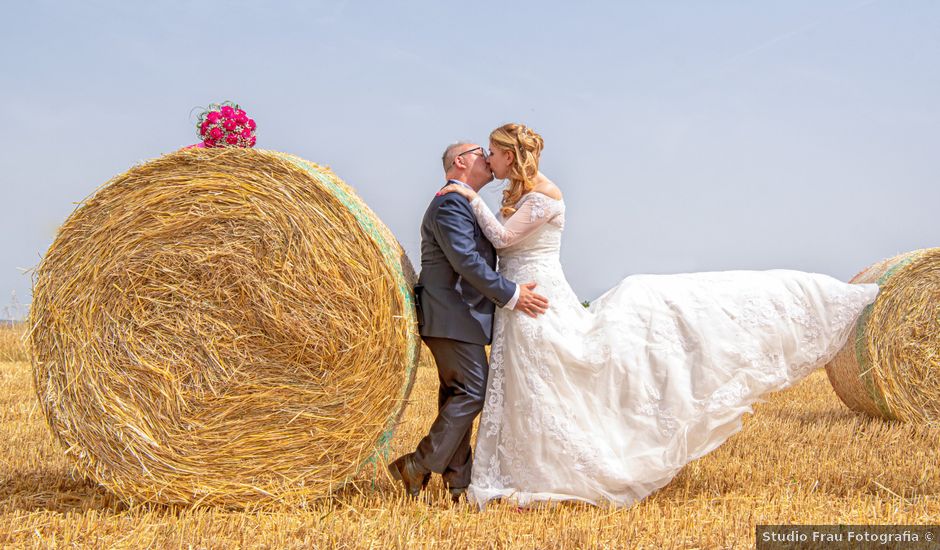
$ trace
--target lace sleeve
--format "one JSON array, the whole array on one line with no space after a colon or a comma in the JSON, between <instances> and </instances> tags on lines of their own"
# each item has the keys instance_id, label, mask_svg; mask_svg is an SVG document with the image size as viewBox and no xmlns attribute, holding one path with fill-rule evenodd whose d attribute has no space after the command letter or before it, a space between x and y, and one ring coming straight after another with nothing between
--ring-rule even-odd
<instances>
[{"instance_id":1,"label":"lace sleeve","mask_svg":"<svg viewBox=\"0 0 940 550\"><path fill-rule=\"evenodd\" d=\"M534 193L525 199L517 211L503 224L499 221L479 195L471 203L472 208L485 235L497 249L508 247L524 239L558 214L558 202L538 193Z\"/></svg>"}]
</instances>

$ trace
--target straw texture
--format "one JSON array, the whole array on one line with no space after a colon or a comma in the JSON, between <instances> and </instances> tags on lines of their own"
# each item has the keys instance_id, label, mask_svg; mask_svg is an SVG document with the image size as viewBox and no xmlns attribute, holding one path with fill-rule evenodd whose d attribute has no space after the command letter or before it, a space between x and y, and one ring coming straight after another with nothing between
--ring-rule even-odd
<instances>
[{"instance_id":1,"label":"straw texture","mask_svg":"<svg viewBox=\"0 0 940 550\"><path fill-rule=\"evenodd\" d=\"M826 367L828 377L836 393L849 408L879 418L935 424L940 422L940 247L913 251L874 264L854 277L851 282L880 284L879 298L865 310L857 323L855 336Z\"/></svg>"},{"instance_id":2,"label":"straw texture","mask_svg":"<svg viewBox=\"0 0 940 550\"><path fill-rule=\"evenodd\" d=\"M412 386L420 348L412 296L413 268L395 238L369 208L329 169L283 153L239 148L183 150L139 165L103 185L68 217L35 273L27 339L36 391L48 424L77 469L129 502L198 503L240 507L261 501L301 504L326 494L385 453Z\"/></svg>"}]
</instances>

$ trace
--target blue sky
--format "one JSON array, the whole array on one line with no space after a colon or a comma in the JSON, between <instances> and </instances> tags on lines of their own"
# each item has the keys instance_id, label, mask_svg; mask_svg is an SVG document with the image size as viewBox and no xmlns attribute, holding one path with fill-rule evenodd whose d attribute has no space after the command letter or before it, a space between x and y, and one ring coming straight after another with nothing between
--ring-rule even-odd
<instances>
[{"instance_id":1,"label":"blue sky","mask_svg":"<svg viewBox=\"0 0 940 550\"><path fill-rule=\"evenodd\" d=\"M940 4L929 1L786 1L526 2L5 2L0 64L0 179L4 200L0 224L0 307L9 302L11 291L28 303L30 278L24 270L35 266L77 201L134 164L195 142L192 109L227 98L238 102L258 121L258 147L290 152L334 168L386 222L418 265L418 228L425 206L441 183L439 157L446 144L460 138L485 142L491 129L511 120L526 123L546 138L541 169L563 189L569 209L562 257L569 281L582 299L593 299L628 274L747 269L791 268L826 273L845 280L878 259L913 249L940 245L938 166L940 146ZM484 194L492 205L498 203L498 181Z\"/></svg>"}]
</instances>

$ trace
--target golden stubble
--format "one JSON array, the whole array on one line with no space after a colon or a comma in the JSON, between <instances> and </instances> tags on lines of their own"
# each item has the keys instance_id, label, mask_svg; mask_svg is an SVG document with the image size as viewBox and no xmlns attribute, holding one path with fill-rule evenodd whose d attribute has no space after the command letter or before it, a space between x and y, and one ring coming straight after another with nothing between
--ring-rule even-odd
<instances>
[{"instance_id":1,"label":"golden stubble","mask_svg":"<svg viewBox=\"0 0 940 550\"><path fill-rule=\"evenodd\" d=\"M31 385L29 364L23 362L0 363L0 527L0 544L19 547L231 548L752 548L757 523L930 524L940 520L939 430L927 426L874 419L847 409L835 395L821 369L795 387L771 395L744 419L743 429L712 453L686 466L670 484L629 509L606 510L578 504L526 511L496 502L481 513L466 505L451 505L438 476L434 476L422 501L405 499L399 485L389 478L383 465L359 473L352 483L328 498L308 503L306 507L272 506L236 511L209 506L126 505L102 487L77 475L46 427ZM392 443L393 456L413 450L436 415L437 372L429 362L420 367L407 411Z\"/></svg>"}]
</instances>

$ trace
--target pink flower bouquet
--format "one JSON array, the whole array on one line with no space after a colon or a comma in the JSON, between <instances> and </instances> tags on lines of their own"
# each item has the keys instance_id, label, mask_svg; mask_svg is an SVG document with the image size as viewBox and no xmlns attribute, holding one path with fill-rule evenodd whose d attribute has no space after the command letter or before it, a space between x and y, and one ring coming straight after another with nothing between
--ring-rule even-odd
<instances>
[{"instance_id":1,"label":"pink flower bouquet","mask_svg":"<svg viewBox=\"0 0 940 550\"><path fill-rule=\"evenodd\" d=\"M218 147L253 147L256 142L255 132L256 124L238 105L231 102L226 101L219 104L212 104L199 115L196 126L198 134L202 141L198 146L207 148Z\"/></svg>"}]
</instances>

